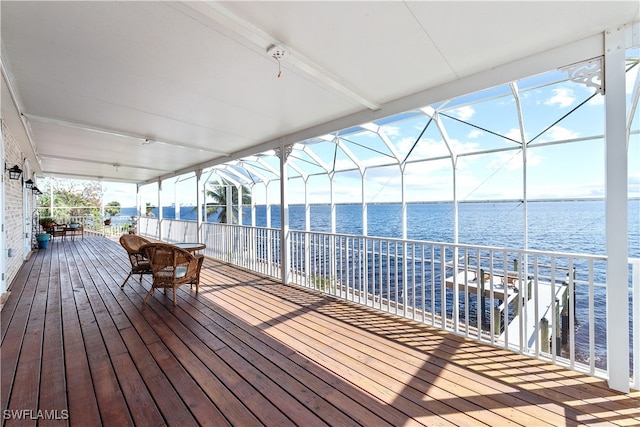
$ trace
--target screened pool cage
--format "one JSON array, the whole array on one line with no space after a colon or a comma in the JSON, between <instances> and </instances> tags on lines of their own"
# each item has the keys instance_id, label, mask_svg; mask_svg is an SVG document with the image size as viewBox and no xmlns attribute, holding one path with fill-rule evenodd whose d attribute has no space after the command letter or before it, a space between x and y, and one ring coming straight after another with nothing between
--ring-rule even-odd
<instances>
[{"instance_id":1,"label":"screened pool cage","mask_svg":"<svg viewBox=\"0 0 640 427\"><path fill-rule=\"evenodd\" d=\"M640 96L640 48L626 50L625 71L614 78L612 86L625 87L626 175L611 182L611 150L620 155L621 144L607 144L607 119L624 107L606 98L603 57L375 120L300 141L282 141L279 148L234 159L217 166L137 185L136 215L130 219L141 234L169 241L200 241L207 244L206 254L232 264L368 306L595 375L609 376L610 387L621 390L640 386L640 341L633 332L640 330L640 254L627 244L632 239L624 227L613 227L630 200L640 198L640 121L637 107ZM530 201L588 199L600 202L601 218L584 217L584 223L567 226L586 229L601 221L602 244L585 253L558 247L529 247ZM500 211L481 226L478 221L460 221L460 205L476 202L500 203ZM393 206L384 217L384 227L369 225L371 205ZM440 204L439 215L450 219L444 227L437 216L421 217L420 205ZM568 347L558 342L560 317L567 319ZM460 238L464 229L472 229L484 239L472 242ZM551 320L550 337L542 338L541 319ZM629 311L604 312L604 305L629 306ZM481 294L485 276L490 282L490 302ZM289 207L297 207L298 222L290 222ZM504 247L495 247L500 232ZM629 321L630 329L615 327ZM582 233L567 234L579 240ZM630 370L625 369L628 352ZM507 290L507 283L519 291Z\"/></svg>"},{"instance_id":2,"label":"screened pool cage","mask_svg":"<svg viewBox=\"0 0 640 427\"><path fill-rule=\"evenodd\" d=\"M196 172L163 181L161 198L158 183L139 186L139 210L144 217L144 206L195 205L198 191L200 205L214 206L217 201L208 196L215 187L226 186L228 205L217 209L238 209L237 189L243 186L250 191L251 205L243 204L243 212L251 212L252 205L267 205L267 227L272 226L269 206L361 204L362 208L361 234L368 235L367 205L381 203L397 203L402 205L400 215L389 220L396 222L403 238L408 238L407 213L414 202L453 202L450 215L457 219L457 203L484 201L507 201L504 211L522 218L522 231L515 243L527 249L527 201L545 199L604 198L605 192L605 120L602 57L562 69L541 74L374 121L283 146L279 149L244 157L200 171L201 187L196 191ZM638 48L627 50L626 71L628 153L630 178L640 170L640 151L638 110ZM336 208L330 208L327 220L306 219L305 230L336 232ZM227 215L230 222L255 225L255 215ZM456 220L450 240L458 242L458 225ZM630 186L629 197L640 197L640 189ZM286 176L286 191L281 191L280 176ZM281 170L280 158L284 154L287 167Z\"/></svg>"}]
</instances>

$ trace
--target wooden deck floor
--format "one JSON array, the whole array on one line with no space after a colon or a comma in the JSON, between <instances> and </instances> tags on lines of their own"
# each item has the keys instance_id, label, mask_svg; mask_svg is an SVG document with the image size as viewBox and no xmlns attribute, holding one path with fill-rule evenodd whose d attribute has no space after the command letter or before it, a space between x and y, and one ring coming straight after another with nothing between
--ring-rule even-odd
<instances>
[{"instance_id":1,"label":"wooden deck floor","mask_svg":"<svg viewBox=\"0 0 640 427\"><path fill-rule=\"evenodd\" d=\"M207 259L204 266L200 294L184 286L179 292L178 307L173 306L170 296L157 291L146 306L141 303L150 280L131 279L123 291L119 285L128 272L128 261L118 243L105 238L86 238L52 243L48 249L36 251L17 276L2 309L1 390L3 425L75 425L79 426L300 425L364 425L368 426L443 425L640 425L640 393L622 394L609 390L604 382L378 312L272 281Z\"/></svg>"}]
</instances>

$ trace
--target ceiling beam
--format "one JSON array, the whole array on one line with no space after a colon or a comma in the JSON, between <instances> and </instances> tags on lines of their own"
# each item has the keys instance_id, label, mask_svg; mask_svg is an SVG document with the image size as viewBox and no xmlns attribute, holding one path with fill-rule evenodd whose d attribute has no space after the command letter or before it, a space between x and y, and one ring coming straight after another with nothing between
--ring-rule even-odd
<instances>
[{"instance_id":1,"label":"ceiling beam","mask_svg":"<svg viewBox=\"0 0 640 427\"><path fill-rule=\"evenodd\" d=\"M141 169L154 171L161 172L168 172L168 169L153 168L146 166L142 166L139 164L123 164L118 162L116 163L108 161L100 161L83 158L70 157L66 156L58 156L42 155L41 153L40 157L44 160L54 160L76 162L88 163L92 164L113 166L115 168L124 167L136 169Z\"/></svg>"},{"instance_id":2,"label":"ceiling beam","mask_svg":"<svg viewBox=\"0 0 640 427\"><path fill-rule=\"evenodd\" d=\"M83 123L64 120L56 118L46 117L25 113L21 115L29 120L50 124L58 125L86 131L120 137L140 140L144 143L154 143L181 147L200 151L204 152L208 152L224 156L228 156L230 153L210 149L181 142L161 140L151 137L119 130L109 129Z\"/></svg>"},{"instance_id":3,"label":"ceiling beam","mask_svg":"<svg viewBox=\"0 0 640 427\"><path fill-rule=\"evenodd\" d=\"M288 69L290 65L300 70L323 86L329 88L348 99L375 111L382 107L378 102L360 93L341 78L320 65L314 62L303 54L284 44L253 24L234 14L217 2L200 2L188 1L182 3L227 29L225 34L233 40L253 50L257 53L269 58L267 51L270 46L275 45L286 52L285 57L281 64L283 68Z\"/></svg>"},{"instance_id":4,"label":"ceiling beam","mask_svg":"<svg viewBox=\"0 0 640 427\"><path fill-rule=\"evenodd\" d=\"M41 161L38 155L38 152L28 125L25 118L22 114L23 108L23 103L18 92L15 88L15 84L13 76L10 71L8 66L5 63L7 56L2 47L2 54L0 58L0 70L13 104L16 114L20 115L20 122L27 138L32 157L39 169L43 168L42 167Z\"/></svg>"}]
</instances>

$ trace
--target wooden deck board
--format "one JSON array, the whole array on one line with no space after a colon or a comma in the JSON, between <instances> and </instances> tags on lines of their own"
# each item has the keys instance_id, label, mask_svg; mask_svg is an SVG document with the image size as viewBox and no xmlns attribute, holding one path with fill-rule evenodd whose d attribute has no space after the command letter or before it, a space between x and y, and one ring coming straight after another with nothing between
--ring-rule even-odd
<instances>
[{"instance_id":1,"label":"wooden deck board","mask_svg":"<svg viewBox=\"0 0 640 427\"><path fill-rule=\"evenodd\" d=\"M378 425L640 425L640 392L622 394L608 389L605 382L503 350L493 348L410 321L290 286L207 259L202 271L200 293L183 286L178 292L178 307L172 305L172 295L156 292L146 305L141 303L150 285L149 278L131 277L124 288L119 287L128 273L128 259L118 243L102 237L52 242L47 250L36 251L15 278L2 309L1 387L2 409L25 416L48 410L58 419L39 421L39 425L244 425ZM22 423L3 415L3 426Z\"/></svg>"}]
</instances>

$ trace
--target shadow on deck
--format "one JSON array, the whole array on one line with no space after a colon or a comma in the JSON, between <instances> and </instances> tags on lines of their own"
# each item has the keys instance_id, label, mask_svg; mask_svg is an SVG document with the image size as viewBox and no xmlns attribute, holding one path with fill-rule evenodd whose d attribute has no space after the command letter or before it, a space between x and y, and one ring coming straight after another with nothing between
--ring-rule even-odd
<instances>
[{"instance_id":1,"label":"shadow on deck","mask_svg":"<svg viewBox=\"0 0 640 427\"><path fill-rule=\"evenodd\" d=\"M12 284L2 310L1 387L3 424L11 425L20 418L46 420L62 425L257 425L517 425L640 424L640 393L623 394L610 390L603 381L433 329L426 326L275 281L207 259L202 271L199 295L185 285L178 292L178 306L157 290L146 306L141 303L150 284L149 278L131 278L123 290L119 286L128 273L128 260L118 243L99 236L54 243L45 250L36 250Z\"/></svg>"}]
</instances>

